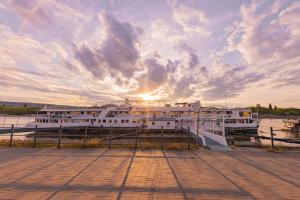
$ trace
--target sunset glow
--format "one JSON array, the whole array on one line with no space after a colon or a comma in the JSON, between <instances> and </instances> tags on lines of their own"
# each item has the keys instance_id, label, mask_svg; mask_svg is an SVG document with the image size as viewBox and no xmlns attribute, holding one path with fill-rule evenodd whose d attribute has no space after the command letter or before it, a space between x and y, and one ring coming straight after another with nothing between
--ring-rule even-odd
<instances>
[{"instance_id":1,"label":"sunset glow","mask_svg":"<svg viewBox=\"0 0 300 200\"><path fill-rule=\"evenodd\" d=\"M141 94L141 96L143 99L143 100L147 101L151 101L159 98L154 96L153 96L149 94Z\"/></svg>"}]
</instances>

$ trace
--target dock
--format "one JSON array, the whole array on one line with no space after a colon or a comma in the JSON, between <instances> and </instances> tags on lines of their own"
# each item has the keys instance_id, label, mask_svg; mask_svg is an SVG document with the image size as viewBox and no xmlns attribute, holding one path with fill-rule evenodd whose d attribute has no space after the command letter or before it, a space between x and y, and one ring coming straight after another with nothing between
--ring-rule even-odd
<instances>
[{"instance_id":1,"label":"dock","mask_svg":"<svg viewBox=\"0 0 300 200\"><path fill-rule=\"evenodd\" d=\"M0 199L136 199L241 199L299 199L300 177L300 153L295 152L277 153L262 151L254 151L246 150L236 151L188 150L176 151L172 150L148 149L144 150L138 149L118 149L96 148L92 149L66 148L59 149L55 148L0 148Z\"/></svg>"}]
</instances>

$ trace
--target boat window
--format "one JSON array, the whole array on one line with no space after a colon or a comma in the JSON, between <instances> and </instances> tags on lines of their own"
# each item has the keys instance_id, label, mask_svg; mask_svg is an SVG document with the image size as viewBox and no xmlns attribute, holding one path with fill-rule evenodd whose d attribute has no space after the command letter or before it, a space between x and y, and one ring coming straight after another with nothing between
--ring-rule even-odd
<instances>
[{"instance_id":1,"label":"boat window","mask_svg":"<svg viewBox=\"0 0 300 200\"><path fill-rule=\"evenodd\" d=\"M99 118L98 122L101 123L101 120Z\"/></svg>"},{"instance_id":2,"label":"boat window","mask_svg":"<svg viewBox=\"0 0 300 200\"><path fill-rule=\"evenodd\" d=\"M112 120L110 119L109 118L108 123L112 123Z\"/></svg>"},{"instance_id":3,"label":"boat window","mask_svg":"<svg viewBox=\"0 0 300 200\"><path fill-rule=\"evenodd\" d=\"M121 120L121 123L124 123L124 120Z\"/></svg>"},{"instance_id":4,"label":"boat window","mask_svg":"<svg viewBox=\"0 0 300 200\"><path fill-rule=\"evenodd\" d=\"M103 120L103 123L106 123L106 120Z\"/></svg>"},{"instance_id":5,"label":"boat window","mask_svg":"<svg viewBox=\"0 0 300 200\"><path fill-rule=\"evenodd\" d=\"M126 123L129 123L129 120L125 120Z\"/></svg>"},{"instance_id":6,"label":"boat window","mask_svg":"<svg viewBox=\"0 0 300 200\"><path fill-rule=\"evenodd\" d=\"M117 120L115 118L114 123L117 123Z\"/></svg>"},{"instance_id":7,"label":"boat window","mask_svg":"<svg viewBox=\"0 0 300 200\"><path fill-rule=\"evenodd\" d=\"M170 125L170 122L167 122L167 125Z\"/></svg>"},{"instance_id":8,"label":"boat window","mask_svg":"<svg viewBox=\"0 0 300 200\"><path fill-rule=\"evenodd\" d=\"M132 123L136 123L135 119L134 121L133 119Z\"/></svg>"},{"instance_id":9,"label":"boat window","mask_svg":"<svg viewBox=\"0 0 300 200\"><path fill-rule=\"evenodd\" d=\"M152 122L152 125L155 125L155 122Z\"/></svg>"}]
</instances>

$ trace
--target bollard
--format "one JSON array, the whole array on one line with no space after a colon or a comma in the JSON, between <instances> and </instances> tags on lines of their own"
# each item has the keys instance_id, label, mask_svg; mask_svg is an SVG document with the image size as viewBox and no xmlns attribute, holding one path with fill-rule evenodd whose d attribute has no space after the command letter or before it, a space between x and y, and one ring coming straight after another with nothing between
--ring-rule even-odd
<instances>
[{"instance_id":1,"label":"bollard","mask_svg":"<svg viewBox=\"0 0 300 200\"><path fill-rule=\"evenodd\" d=\"M273 127L270 127L271 139L271 146L272 150L274 147L273 134L274 136L273 131Z\"/></svg>"},{"instance_id":2,"label":"bollard","mask_svg":"<svg viewBox=\"0 0 300 200\"><path fill-rule=\"evenodd\" d=\"M83 140L83 148L87 147L86 146L86 140L88 132L88 130L89 129L85 128Z\"/></svg>"},{"instance_id":3,"label":"bollard","mask_svg":"<svg viewBox=\"0 0 300 200\"><path fill-rule=\"evenodd\" d=\"M38 125L36 123L35 128L34 136L33 140L34 138L33 143L33 147L36 147L37 135L37 129Z\"/></svg>"},{"instance_id":4,"label":"bollard","mask_svg":"<svg viewBox=\"0 0 300 200\"><path fill-rule=\"evenodd\" d=\"M58 143L57 148L60 148L61 146L61 141L62 129L62 125L60 125L60 127L58 137Z\"/></svg>"},{"instance_id":5,"label":"bollard","mask_svg":"<svg viewBox=\"0 0 300 200\"><path fill-rule=\"evenodd\" d=\"M11 127L11 131L10 134L11 132L10 136L9 147L12 147L13 141L14 128L14 124L13 123Z\"/></svg>"}]
</instances>

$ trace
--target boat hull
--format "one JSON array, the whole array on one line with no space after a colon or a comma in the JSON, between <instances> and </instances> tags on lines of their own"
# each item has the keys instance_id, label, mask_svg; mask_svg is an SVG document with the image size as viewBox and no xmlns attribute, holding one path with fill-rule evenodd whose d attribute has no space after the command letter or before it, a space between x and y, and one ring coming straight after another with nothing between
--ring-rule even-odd
<instances>
[{"instance_id":1,"label":"boat hull","mask_svg":"<svg viewBox=\"0 0 300 200\"><path fill-rule=\"evenodd\" d=\"M225 131L226 140L229 145L248 146L258 145L260 144L260 140L256 138L256 139L253 140L253 137L258 136L258 128L226 128Z\"/></svg>"},{"instance_id":2,"label":"boat hull","mask_svg":"<svg viewBox=\"0 0 300 200\"><path fill-rule=\"evenodd\" d=\"M249 128L226 128L225 131L226 134L237 135L243 134L246 135L254 135L252 136L258 135L258 127L252 128L253 127Z\"/></svg>"}]
</instances>

